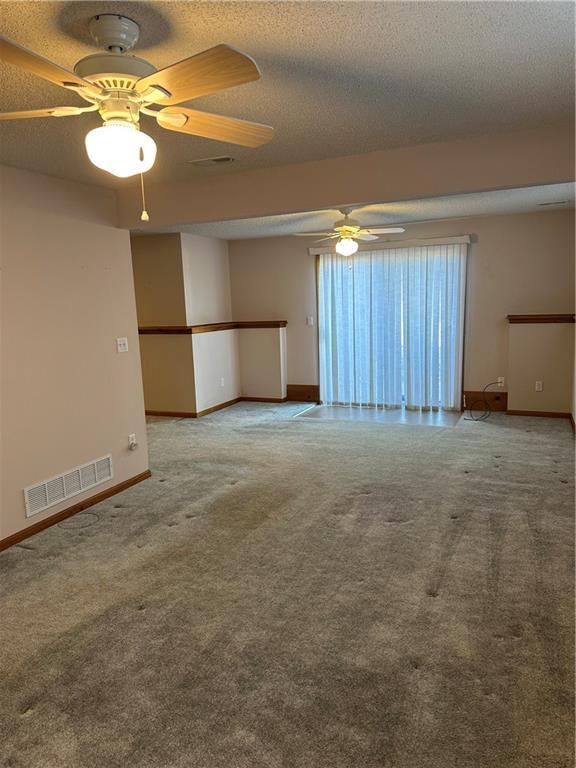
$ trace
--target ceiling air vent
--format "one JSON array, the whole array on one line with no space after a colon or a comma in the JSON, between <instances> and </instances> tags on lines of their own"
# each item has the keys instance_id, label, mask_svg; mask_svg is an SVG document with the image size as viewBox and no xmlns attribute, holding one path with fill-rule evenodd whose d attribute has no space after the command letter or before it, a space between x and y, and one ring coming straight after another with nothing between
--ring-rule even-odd
<instances>
[{"instance_id":1,"label":"ceiling air vent","mask_svg":"<svg viewBox=\"0 0 576 768\"><path fill-rule=\"evenodd\" d=\"M24 493L27 517L37 514L56 504L113 478L112 456L108 455L24 489Z\"/></svg>"},{"instance_id":2,"label":"ceiling air vent","mask_svg":"<svg viewBox=\"0 0 576 768\"><path fill-rule=\"evenodd\" d=\"M196 160L192 160L188 161L189 164L201 167L207 167L219 165L223 165L230 164L234 162L234 158L230 156L218 156L214 157L206 158Z\"/></svg>"}]
</instances>

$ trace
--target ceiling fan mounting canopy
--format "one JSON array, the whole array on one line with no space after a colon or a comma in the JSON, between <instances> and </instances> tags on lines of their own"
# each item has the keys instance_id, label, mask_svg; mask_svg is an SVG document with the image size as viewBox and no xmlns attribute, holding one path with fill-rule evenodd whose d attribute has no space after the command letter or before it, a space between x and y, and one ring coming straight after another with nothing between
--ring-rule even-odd
<instances>
[{"instance_id":1,"label":"ceiling fan mounting canopy","mask_svg":"<svg viewBox=\"0 0 576 768\"><path fill-rule=\"evenodd\" d=\"M140 31L139 25L131 19L122 15L106 13L108 14L100 14L92 18L89 23L89 30L92 38L98 46L103 48L108 51L116 53L123 53L133 48L139 39Z\"/></svg>"}]
</instances>

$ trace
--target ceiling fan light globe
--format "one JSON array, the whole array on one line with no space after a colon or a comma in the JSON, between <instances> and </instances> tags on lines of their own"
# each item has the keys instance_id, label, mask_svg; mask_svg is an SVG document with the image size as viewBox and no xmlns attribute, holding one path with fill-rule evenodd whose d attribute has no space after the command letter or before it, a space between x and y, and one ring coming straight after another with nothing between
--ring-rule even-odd
<instances>
[{"instance_id":1,"label":"ceiling fan light globe","mask_svg":"<svg viewBox=\"0 0 576 768\"><path fill-rule=\"evenodd\" d=\"M109 123L90 131L85 138L86 151L91 162L97 167L120 178L124 178L146 172L154 165L156 154L156 144L152 138L129 123Z\"/></svg>"},{"instance_id":2,"label":"ceiling fan light globe","mask_svg":"<svg viewBox=\"0 0 576 768\"><path fill-rule=\"evenodd\" d=\"M342 238L337 241L335 248L337 253L343 256L350 256L357 252L359 246L357 242L351 238Z\"/></svg>"}]
</instances>

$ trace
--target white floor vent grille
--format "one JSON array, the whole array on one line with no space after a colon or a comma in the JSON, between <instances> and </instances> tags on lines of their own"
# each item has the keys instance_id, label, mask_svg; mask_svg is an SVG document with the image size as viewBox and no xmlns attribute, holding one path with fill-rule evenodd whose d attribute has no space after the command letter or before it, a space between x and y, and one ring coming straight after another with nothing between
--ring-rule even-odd
<instances>
[{"instance_id":1,"label":"white floor vent grille","mask_svg":"<svg viewBox=\"0 0 576 768\"><path fill-rule=\"evenodd\" d=\"M113 478L112 456L108 455L24 489L24 493L27 518L43 511L54 505Z\"/></svg>"}]
</instances>

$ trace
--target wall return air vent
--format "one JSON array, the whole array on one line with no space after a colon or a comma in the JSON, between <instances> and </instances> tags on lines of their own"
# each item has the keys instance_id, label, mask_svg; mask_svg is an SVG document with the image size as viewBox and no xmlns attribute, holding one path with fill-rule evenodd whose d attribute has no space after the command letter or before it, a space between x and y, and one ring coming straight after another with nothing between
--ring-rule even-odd
<instances>
[{"instance_id":1,"label":"wall return air vent","mask_svg":"<svg viewBox=\"0 0 576 768\"><path fill-rule=\"evenodd\" d=\"M192 165L200 167L207 167L219 165L224 165L229 164L234 162L234 158L230 156L216 156L214 157L204 158L193 160L188 160L187 162Z\"/></svg>"},{"instance_id":2,"label":"wall return air vent","mask_svg":"<svg viewBox=\"0 0 576 768\"><path fill-rule=\"evenodd\" d=\"M26 518L35 515L57 504L92 488L113 478L112 455L107 455L44 481L24 489L26 512Z\"/></svg>"}]
</instances>

